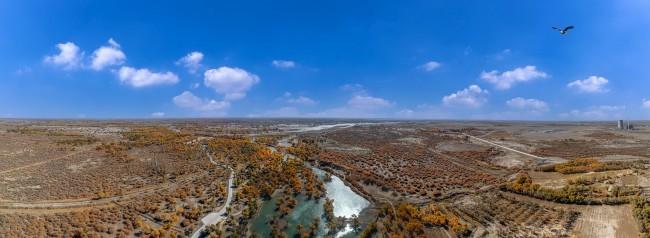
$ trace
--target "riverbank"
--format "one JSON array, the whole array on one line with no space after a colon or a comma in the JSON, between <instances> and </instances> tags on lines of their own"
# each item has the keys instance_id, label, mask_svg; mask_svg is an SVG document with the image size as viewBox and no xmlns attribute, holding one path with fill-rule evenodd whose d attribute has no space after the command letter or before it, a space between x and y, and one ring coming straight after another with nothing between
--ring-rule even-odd
<instances>
[{"instance_id":1,"label":"riverbank","mask_svg":"<svg viewBox=\"0 0 650 238\"><path fill-rule=\"evenodd\" d=\"M323 236L331 233L327 227L327 222L324 218L325 211L323 206L325 203L325 198L334 200L333 205L335 217L344 217L342 225L344 227L334 232L335 237L352 237L357 236L353 229L354 217L359 217L362 227L371 221L373 212L369 212L369 208L375 209L371 202L364 197L355 192L350 185L336 175L332 175L332 180L325 183L326 193L324 197L320 198L308 198L304 195L291 196L299 201L296 206L289 215L280 218L276 212L277 207L276 203L279 197L283 194L282 190L275 191L271 200L261 202L260 207L252 222L249 225L249 231L260 234L263 237L268 237L272 230L272 225L268 224L268 220L274 216L276 217L278 222L288 225L283 232L291 237L298 233L296 228L300 224L303 228L302 232L310 226L315 216L319 218L319 223L316 235ZM305 164L312 169L321 181L323 181L327 172L308 163Z\"/></svg>"}]
</instances>

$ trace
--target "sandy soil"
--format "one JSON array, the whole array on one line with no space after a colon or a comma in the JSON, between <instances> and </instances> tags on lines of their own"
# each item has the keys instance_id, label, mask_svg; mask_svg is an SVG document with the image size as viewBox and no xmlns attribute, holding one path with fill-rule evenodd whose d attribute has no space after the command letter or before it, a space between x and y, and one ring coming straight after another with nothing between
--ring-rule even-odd
<instances>
[{"instance_id":1,"label":"sandy soil","mask_svg":"<svg viewBox=\"0 0 650 238\"><path fill-rule=\"evenodd\" d=\"M438 144L435 148L440 150L451 151L483 151L490 148L489 146L485 146L477 143L463 143L455 141L448 141L446 142L442 142Z\"/></svg>"},{"instance_id":2,"label":"sandy soil","mask_svg":"<svg viewBox=\"0 0 650 238\"><path fill-rule=\"evenodd\" d=\"M574 233L575 237L596 238L609 238L618 237L622 238L633 237L637 237L638 231L637 225L632 215L632 210L631 205L624 205L620 206L581 206L579 210L582 213L576 222Z\"/></svg>"},{"instance_id":3,"label":"sandy soil","mask_svg":"<svg viewBox=\"0 0 650 238\"><path fill-rule=\"evenodd\" d=\"M529 173L534 183L538 183L544 187L555 188L559 188L564 186L566 180L571 179L576 179L582 177L594 177L609 176L615 178L626 174L630 174L632 170L617 170L615 171L593 172L589 173L579 174L565 174L550 172L546 172L530 171ZM625 185L630 185L629 183Z\"/></svg>"},{"instance_id":4,"label":"sandy soil","mask_svg":"<svg viewBox=\"0 0 650 238\"><path fill-rule=\"evenodd\" d=\"M496 157L492 159L492 162L496 164L496 165L503 166L509 168L522 168L528 165L533 163L537 160L535 160L529 157L514 153L510 153L506 152L503 156Z\"/></svg>"},{"instance_id":5,"label":"sandy soil","mask_svg":"<svg viewBox=\"0 0 650 238\"><path fill-rule=\"evenodd\" d=\"M632 161L646 159L648 158L638 156L624 155L607 155L605 156L596 158L600 161Z\"/></svg>"},{"instance_id":6,"label":"sandy soil","mask_svg":"<svg viewBox=\"0 0 650 238\"><path fill-rule=\"evenodd\" d=\"M570 208L581 213L575 223L571 237L584 238L629 238L638 237L638 227L635 219L634 219L631 205L610 206L606 205L591 206L587 205L572 205L555 203L521 195L504 192L501 193L507 196L512 196L525 201L531 201L542 205L558 207Z\"/></svg>"}]
</instances>

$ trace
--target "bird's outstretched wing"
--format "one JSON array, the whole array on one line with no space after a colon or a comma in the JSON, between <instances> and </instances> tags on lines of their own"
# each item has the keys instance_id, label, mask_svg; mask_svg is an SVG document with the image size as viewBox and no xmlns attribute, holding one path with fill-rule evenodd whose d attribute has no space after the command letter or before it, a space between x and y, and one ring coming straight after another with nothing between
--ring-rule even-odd
<instances>
[{"instance_id":1,"label":"bird's outstretched wing","mask_svg":"<svg viewBox=\"0 0 650 238\"><path fill-rule=\"evenodd\" d=\"M567 30L572 29L575 27L573 26L568 26L562 31L569 31Z\"/></svg>"},{"instance_id":2,"label":"bird's outstretched wing","mask_svg":"<svg viewBox=\"0 0 650 238\"><path fill-rule=\"evenodd\" d=\"M556 27L552 27L552 29L558 30L562 30Z\"/></svg>"}]
</instances>

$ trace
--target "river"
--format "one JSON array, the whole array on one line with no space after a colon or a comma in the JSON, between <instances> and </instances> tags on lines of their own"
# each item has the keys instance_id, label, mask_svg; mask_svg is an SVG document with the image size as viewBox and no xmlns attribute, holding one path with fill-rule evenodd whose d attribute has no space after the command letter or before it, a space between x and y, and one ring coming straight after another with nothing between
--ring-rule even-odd
<instances>
[{"instance_id":1,"label":"river","mask_svg":"<svg viewBox=\"0 0 650 238\"><path fill-rule=\"evenodd\" d=\"M330 199L334 199L334 215L338 217L340 216L350 218L354 215L359 216L360 213L370 205L368 201L354 192L352 189L345 185L343 181L336 176L332 175L332 180L324 184L327 191L325 197ZM309 227L314 217L319 216L320 222L317 237L322 237L326 235L328 231L323 216L324 212L323 205L326 199L322 198L318 200L312 199L308 200L303 194L296 197L298 202L292 213L281 219L290 224L284 232L290 237L295 237L297 224L301 224L305 227ZM266 223L270 217L274 214L276 208L275 204L279 196L277 196L268 201L264 202L258 215L253 222L253 232L260 234L263 237L269 237L270 231L270 226ZM347 238L356 236L351 227L347 226L346 228L336 234L335 237ZM325 178L325 171L314 167L310 166L321 180Z\"/></svg>"},{"instance_id":2,"label":"river","mask_svg":"<svg viewBox=\"0 0 650 238\"><path fill-rule=\"evenodd\" d=\"M363 210L367 208L370 204L366 199L356 193L342 181L339 177L332 175L331 181L325 183L326 193L325 198L333 199L334 213L335 217L341 217L350 218L354 215L359 216ZM317 237L324 237L328 232L323 216L324 212L323 204L326 200L322 198L318 200L310 199L303 195L296 196L297 201L297 205L290 214L282 219L289 224L285 232L290 237L294 237L296 233L296 225L301 224L305 227L309 227L314 217L318 216L320 220ZM258 215L253 221L252 231L264 237L270 237L271 228L267 223L268 219L275 214L276 202L280 196L278 195L263 203L261 207ZM363 124L375 124L373 123L341 123L343 124L322 125L311 127L294 128L299 132L314 131L335 128L345 128ZM341 238L349 238L357 236L349 225L337 233L334 237ZM322 181L324 179L326 172L310 165L306 163ZM273 147L267 147L276 153L277 149ZM283 159L286 160L289 155L285 154Z\"/></svg>"},{"instance_id":3,"label":"river","mask_svg":"<svg viewBox=\"0 0 650 238\"><path fill-rule=\"evenodd\" d=\"M310 132L323 130L330 129L334 128L341 129L347 128L359 125L368 125L383 124L381 123L371 123L366 122L362 123L347 123L331 124L312 126L301 124L284 125L283 127L278 127L282 130L285 130L289 132Z\"/></svg>"}]
</instances>

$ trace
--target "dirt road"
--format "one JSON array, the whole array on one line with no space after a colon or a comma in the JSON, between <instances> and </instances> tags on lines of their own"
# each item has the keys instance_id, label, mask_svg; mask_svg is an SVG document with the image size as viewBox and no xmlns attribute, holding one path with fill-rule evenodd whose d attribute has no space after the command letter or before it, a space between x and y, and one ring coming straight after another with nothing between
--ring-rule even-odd
<instances>
[{"instance_id":1,"label":"dirt road","mask_svg":"<svg viewBox=\"0 0 650 238\"><path fill-rule=\"evenodd\" d=\"M192 233L191 237L196 238L200 237L203 231L207 226L217 224L225 217L227 209L231 204L233 190L234 170L233 168L225 165L220 165L214 161L212 156L206 150L206 153L209 157L211 163L218 166L222 166L228 168L231 172L228 182L228 189L227 196L225 204L219 211L210 213L201 219L202 225L196 231Z\"/></svg>"}]
</instances>

